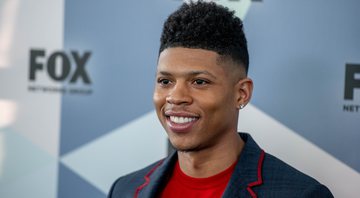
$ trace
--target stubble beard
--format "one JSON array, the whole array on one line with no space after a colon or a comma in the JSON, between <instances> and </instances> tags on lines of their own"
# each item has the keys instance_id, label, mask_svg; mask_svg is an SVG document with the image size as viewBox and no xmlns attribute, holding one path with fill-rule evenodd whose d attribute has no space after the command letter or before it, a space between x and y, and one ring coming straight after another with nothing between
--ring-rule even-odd
<instances>
[{"instance_id":1,"label":"stubble beard","mask_svg":"<svg viewBox=\"0 0 360 198\"><path fill-rule=\"evenodd\" d=\"M178 152L187 153L193 152L197 152L203 149L199 146L195 146L195 147L184 148L180 148L174 147Z\"/></svg>"},{"instance_id":2,"label":"stubble beard","mask_svg":"<svg viewBox=\"0 0 360 198\"><path fill-rule=\"evenodd\" d=\"M184 153L197 152L201 151L207 148L206 147L206 146L199 143L200 144L195 145L181 146L177 146L175 145L170 141L171 144L176 151Z\"/></svg>"}]
</instances>

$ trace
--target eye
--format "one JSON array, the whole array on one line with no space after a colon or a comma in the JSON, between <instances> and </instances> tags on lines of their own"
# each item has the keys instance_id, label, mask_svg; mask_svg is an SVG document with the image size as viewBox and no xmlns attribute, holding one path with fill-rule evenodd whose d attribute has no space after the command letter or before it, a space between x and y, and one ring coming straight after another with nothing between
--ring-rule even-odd
<instances>
[{"instance_id":1,"label":"eye","mask_svg":"<svg viewBox=\"0 0 360 198\"><path fill-rule=\"evenodd\" d=\"M158 81L157 82L162 85L165 86L170 84L172 82L168 79L160 79L162 78L158 79Z\"/></svg>"},{"instance_id":2,"label":"eye","mask_svg":"<svg viewBox=\"0 0 360 198\"><path fill-rule=\"evenodd\" d=\"M196 79L196 81L195 79L193 83L196 85L204 85L209 84L209 81L201 79Z\"/></svg>"}]
</instances>

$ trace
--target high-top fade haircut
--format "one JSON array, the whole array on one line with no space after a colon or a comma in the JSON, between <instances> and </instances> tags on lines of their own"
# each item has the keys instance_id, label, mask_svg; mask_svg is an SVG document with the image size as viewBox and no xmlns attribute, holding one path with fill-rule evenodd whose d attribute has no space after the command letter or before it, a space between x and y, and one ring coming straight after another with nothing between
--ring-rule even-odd
<instances>
[{"instance_id":1,"label":"high-top fade haircut","mask_svg":"<svg viewBox=\"0 0 360 198\"><path fill-rule=\"evenodd\" d=\"M165 22L164 25L160 41L160 53L167 48L176 47L195 48L209 50L213 51L226 58L229 57L237 64L244 66L246 75L247 74L249 65L249 58L246 38L243 29L243 24L241 20L234 15L234 11L230 11L228 8L218 5L213 2L206 2L202 1L192 2L188 3L183 3L181 7L169 16Z\"/></svg>"}]
</instances>

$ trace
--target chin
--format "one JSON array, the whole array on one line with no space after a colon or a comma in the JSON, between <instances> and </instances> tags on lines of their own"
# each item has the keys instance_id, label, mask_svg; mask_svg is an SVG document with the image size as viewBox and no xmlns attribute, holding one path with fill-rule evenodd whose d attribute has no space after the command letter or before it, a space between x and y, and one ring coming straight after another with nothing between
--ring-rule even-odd
<instances>
[{"instance_id":1,"label":"chin","mask_svg":"<svg viewBox=\"0 0 360 198\"><path fill-rule=\"evenodd\" d=\"M174 143L171 143L172 145L177 151L182 152L195 152L201 150L201 146L199 145L178 145Z\"/></svg>"}]
</instances>

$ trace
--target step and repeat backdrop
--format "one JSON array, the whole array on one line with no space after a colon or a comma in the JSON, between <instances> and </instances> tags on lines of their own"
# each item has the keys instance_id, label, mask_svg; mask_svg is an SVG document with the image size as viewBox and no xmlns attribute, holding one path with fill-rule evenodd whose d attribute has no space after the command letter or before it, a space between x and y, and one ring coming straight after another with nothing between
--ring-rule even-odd
<instances>
[{"instance_id":1,"label":"step and repeat backdrop","mask_svg":"<svg viewBox=\"0 0 360 198\"><path fill-rule=\"evenodd\" d=\"M2 0L0 4L0 198L28 197L33 198L60 198L77 197L98 198L105 197L113 181L120 176L141 168L167 155L168 141L153 109L152 98L161 29L165 18L181 4L182 0L141 0L131 1L55 0L51 1L39 0ZM249 45L250 59L249 75L254 81L254 94L251 103L239 114L239 130L249 132L264 149L327 185L336 197L357 197L360 193L360 26L360 1L354 0L283 1L277 0L219 0L215 2L235 10L237 15L243 19Z\"/></svg>"}]
</instances>

